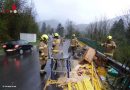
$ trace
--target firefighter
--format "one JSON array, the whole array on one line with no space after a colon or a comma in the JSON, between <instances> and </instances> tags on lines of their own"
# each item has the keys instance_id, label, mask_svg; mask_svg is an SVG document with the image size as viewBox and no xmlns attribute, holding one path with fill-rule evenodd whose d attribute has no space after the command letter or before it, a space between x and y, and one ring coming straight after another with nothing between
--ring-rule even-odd
<instances>
[{"instance_id":1,"label":"firefighter","mask_svg":"<svg viewBox=\"0 0 130 90\"><path fill-rule=\"evenodd\" d=\"M72 36L71 43L70 41L71 47L72 55L74 55L75 51L79 45L78 42L78 41L75 34L73 34Z\"/></svg>"},{"instance_id":2,"label":"firefighter","mask_svg":"<svg viewBox=\"0 0 130 90\"><path fill-rule=\"evenodd\" d=\"M48 57L48 44L47 46L48 39L49 37L45 34L44 33L41 37L40 44L39 42L39 47L40 61L40 65L41 71L40 69L40 74L45 74L46 73L44 69L45 68Z\"/></svg>"},{"instance_id":3,"label":"firefighter","mask_svg":"<svg viewBox=\"0 0 130 90\"><path fill-rule=\"evenodd\" d=\"M114 52L116 47L116 43L112 40L112 36L108 35L110 36L107 36L107 41L105 43L101 44L105 49L105 53L104 54L108 56L113 57Z\"/></svg>"},{"instance_id":4,"label":"firefighter","mask_svg":"<svg viewBox=\"0 0 130 90\"><path fill-rule=\"evenodd\" d=\"M61 42L60 37L58 33L54 33L54 38L52 44L52 52L53 54L58 53L59 53L60 49L60 46Z\"/></svg>"},{"instance_id":5,"label":"firefighter","mask_svg":"<svg viewBox=\"0 0 130 90\"><path fill-rule=\"evenodd\" d=\"M61 42L60 37L58 33L54 33L54 36L52 44L52 56L54 57L55 67L54 68L56 71L57 67L57 59L55 58L59 58L58 57L61 53L60 46ZM52 64L51 66L53 66Z\"/></svg>"}]
</instances>

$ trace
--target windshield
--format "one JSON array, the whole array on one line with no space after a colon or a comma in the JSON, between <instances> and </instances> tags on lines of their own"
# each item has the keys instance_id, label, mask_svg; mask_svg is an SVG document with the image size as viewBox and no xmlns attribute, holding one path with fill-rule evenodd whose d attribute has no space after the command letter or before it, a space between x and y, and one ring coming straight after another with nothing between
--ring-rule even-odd
<instances>
[{"instance_id":1,"label":"windshield","mask_svg":"<svg viewBox=\"0 0 130 90\"><path fill-rule=\"evenodd\" d=\"M9 41L7 42L5 43L7 44L17 44L17 41Z\"/></svg>"}]
</instances>

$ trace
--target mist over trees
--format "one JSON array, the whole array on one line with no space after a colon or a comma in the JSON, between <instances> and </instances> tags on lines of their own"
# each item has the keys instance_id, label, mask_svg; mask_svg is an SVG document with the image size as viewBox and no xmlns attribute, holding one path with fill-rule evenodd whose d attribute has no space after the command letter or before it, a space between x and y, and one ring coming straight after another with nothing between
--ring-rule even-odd
<instances>
[{"instance_id":1,"label":"mist over trees","mask_svg":"<svg viewBox=\"0 0 130 90\"><path fill-rule=\"evenodd\" d=\"M112 24L109 22L112 22L106 19L102 19L93 23L90 23L87 27L85 32L87 33L84 35L85 37L98 42L99 43L101 43L105 41L107 36L108 35L112 35L114 41L116 42L117 46L117 47L114 54L114 59L119 61L122 62L125 60L126 60L126 61L130 59L130 50L129 52L130 48L130 12L125 15L121 17L120 18L120 19L115 21L112 25L113 26L109 25Z\"/></svg>"},{"instance_id":2,"label":"mist over trees","mask_svg":"<svg viewBox=\"0 0 130 90\"><path fill-rule=\"evenodd\" d=\"M77 38L78 37L82 36L81 32L76 28L75 27L74 23L71 21L66 21L66 24L64 25L61 23L57 24L57 27L55 28L50 25L45 23L44 21L42 24L41 29L41 33L44 34L51 34L51 35L56 32L57 33L62 37L71 38L72 34L76 34Z\"/></svg>"},{"instance_id":3,"label":"mist over trees","mask_svg":"<svg viewBox=\"0 0 130 90\"><path fill-rule=\"evenodd\" d=\"M59 35L63 37L64 35L64 28L60 22L57 27L56 32L60 34Z\"/></svg>"},{"instance_id":4,"label":"mist over trees","mask_svg":"<svg viewBox=\"0 0 130 90\"><path fill-rule=\"evenodd\" d=\"M46 27L47 29L46 24L44 21L42 24L41 33L46 33Z\"/></svg>"},{"instance_id":5,"label":"mist over trees","mask_svg":"<svg viewBox=\"0 0 130 90\"><path fill-rule=\"evenodd\" d=\"M74 22L68 20L64 26L60 23L57 25L57 28L51 28L54 29L50 32L56 32L60 34L61 36L65 36L65 37L70 39L72 35L72 34L76 34L76 37L81 38L81 37L83 38L87 38L91 40L95 41L100 44L106 41L106 37L109 35L112 35L114 41L116 42L117 46L116 50L115 51L114 56L113 58L118 61L123 62L125 59L126 61L130 59L130 50L129 52L130 48L130 12L127 13L127 14L121 17L118 17L118 19L114 21L110 20L106 18L103 18L99 19L96 21L87 25L85 31L80 31L80 29L77 29L74 23ZM47 27L45 23L43 23L42 28L42 32L46 33L50 30L48 29L47 28ZM47 32L44 31L47 30Z\"/></svg>"}]
</instances>

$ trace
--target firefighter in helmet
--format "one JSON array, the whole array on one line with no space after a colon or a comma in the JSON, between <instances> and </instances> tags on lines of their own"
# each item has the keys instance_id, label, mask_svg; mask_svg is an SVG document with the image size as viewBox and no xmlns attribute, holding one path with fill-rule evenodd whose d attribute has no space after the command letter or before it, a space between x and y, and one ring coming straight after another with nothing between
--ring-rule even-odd
<instances>
[{"instance_id":1,"label":"firefighter in helmet","mask_svg":"<svg viewBox=\"0 0 130 90\"><path fill-rule=\"evenodd\" d=\"M108 37L107 35L107 39L106 42L101 45L105 48L105 53L104 54L108 56L113 57L114 52L116 47L116 43L112 40L112 36L110 34Z\"/></svg>"},{"instance_id":2,"label":"firefighter in helmet","mask_svg":"<svg viewBox=\"0 0 130 90\"><path fill-rule=\"evenodd\" d=\"M48 35L44 34L41 36L41 39L39 45L39 50L40 62L40 66L41 68L40 73L42 74L46 73L44 69L46 65L48 57L48 46L47 41L48 43L48 37L49 39Z\"/></svg>"},{"instance_id":3,"label":"firefighter in helmet","mask_svg":"<svg viewBox=\"0 0 130 90\"><path fill-rule=\"evenodd\" d=\"M72 35L71 43L70 41L72 53L74 55L75 50L76 50L79 45L78 41L75 34Z\"/></svg>"},{"instance_id":4,"label":"firefighter in helmet","mask_svg":"<svg viewBox=\"0 0 130 90\"><path fill-rule=\"evenodd\" d=\"M52 47L52 53L59 53L60 49L60 46L61 42L60 37L58 33L54 33L54 38L52 44L53 44Z\"/></svg>"},{"instance_id":5,"label":"firefighter in helmet","mask_svg":"<svg viewBox=\"0 0 130 90\"><path fill-rule=\"evenodd\" d=\"M54 59L55 65L54 69L56 70L57 68L57 59L58 57L61 53L60 47L61 43L60 35L57 33L52 34L54 35L52 45L52 55ZM53 65L50 66L53 67Z\"/></svg>"}]
</instances>

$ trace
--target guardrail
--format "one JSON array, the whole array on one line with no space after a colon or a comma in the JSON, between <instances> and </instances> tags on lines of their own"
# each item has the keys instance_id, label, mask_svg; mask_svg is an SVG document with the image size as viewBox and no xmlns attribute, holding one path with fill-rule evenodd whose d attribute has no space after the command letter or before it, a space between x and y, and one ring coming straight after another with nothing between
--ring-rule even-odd
<instances>
[{"instance_id":1,"label":"guardrail","mask_svg":"<svg viewBox=\"0 0 130 90\"><path fill-rule=\"evenodd\" d=\"M98 43L95 41L93 41L87 38L78 38L78 40L82 42L95 49L98 51L102 52L103 53L104 52L104 48Z\"/></svg>"},{"instance_id":2,"label":"guardrail","mask_svg":"<svg viewBox=\"0 0 130 90\"><path fill-rule=\"evenodd\" d=\"M101 56L105 61L106 59L109 64L110 65L114 67L115 67L115 69L119 71L121 74L125 73L126 75L126 73L129 74L130 74L130 68L128 66L124 65L121 63L111 58L106 56L102 53L98 51L97 50L97 54L100 58Z\"/></svg>"},{"instance_id":3,"label":"guardrail","mask_svg":"<svg viewBox=\"0 0 130 90\"><path fill-rule=\"evenodd\" d=\"M102 57L105 61L106 59L109 64L110 65L120 72L120 73L124 73L127 74L125 73L130 74L130 68L128 66L124 65L121 63L111 58L106 56L106 55L103 54L104 50L104 48L100 46L102 45L99 44L95 41L89 40L91 39L83 38L78 38L79 40L80 41L93 48L96 50L97 50L97 55L101 57Z\"/></svg>"},{"instance_id":4,"label":"guardrail","mask_svg":"<svg viewBox=\"0 0 130 90\"><path fill-rule=\"evenodd\" d=\"M99 45L94 41L92 41L88 39L85 39L81 38L83 39L80 38L79 40L84 43L93 48L97 50L96 53L96 55L106 62L119 73L117 77L115 77L114 82L113 80L111 84L110 84L111 80L109 83L111 87L112 89L113 87L113 90L116 90L114 89L118 90L120 89L125 90L129 90L130 88L130 67L128 67L128 65L130 62L130 60L127 61L129 62L125 62L125 59L123 63L121 63L111 58L106 56L106 55L103 54L103 50L101 47L101 49L95 45Z\"/></svg>"}]
</instances>

